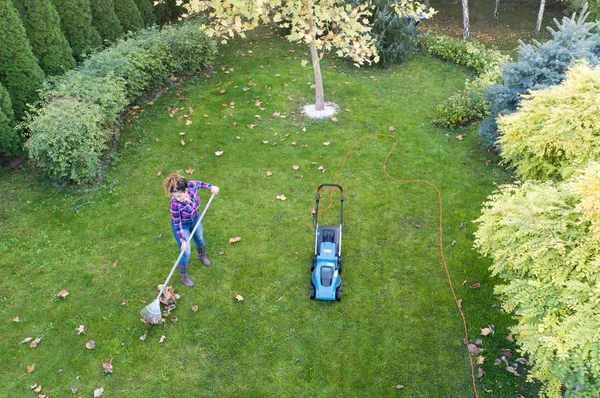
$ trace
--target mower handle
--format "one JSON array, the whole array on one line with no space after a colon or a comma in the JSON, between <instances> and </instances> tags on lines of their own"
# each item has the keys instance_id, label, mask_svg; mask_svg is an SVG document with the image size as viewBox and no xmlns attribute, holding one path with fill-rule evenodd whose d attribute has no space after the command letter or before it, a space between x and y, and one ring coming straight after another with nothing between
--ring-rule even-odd
<instances>
[{"instance_id":1,"label":"mower handle","mask_svg":"<svg viewBox=\"0 0 600 398\"><path fill-rule=\"evenodd\" d=\"M344 225L343 224L343 209L344 195L344 191L342 187L338 184L324 183L319 186L317 190L316 199L316 206L315 210L313 214L314 218L313 219L313 227L317 227L318 223L318 211L320 196L320 192L321 188L326 187L332 187L337 188L341 191L341 195L340 202L341 200L340 209L340 226Z\"/></svg>"}]
</instances>

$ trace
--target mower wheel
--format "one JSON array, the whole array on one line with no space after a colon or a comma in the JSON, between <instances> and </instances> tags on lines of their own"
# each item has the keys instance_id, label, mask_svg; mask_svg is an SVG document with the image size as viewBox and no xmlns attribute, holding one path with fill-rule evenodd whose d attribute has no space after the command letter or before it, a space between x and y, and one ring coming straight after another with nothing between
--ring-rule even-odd
<instances>
[{"instance_id":1,"label":"mower wheel","mask_svg":"<svg viewBox=\"0 0 600 398\"><path fill-rule=\"evenodd\" d=\"M336 301L340 301L341 299L342 294L342 290L341 286L337 286L339 287L336 290L335 297Z\"/></svg>"},{"instance_id":2,"label":"mower wheel","mask_svg":"<svg viewBox=\"0 0 600 398\"><path fill-rule=\"evenodd\" d=\"M316 292L315 287L312 281L312 277L311 276L310 287L310 299L315 299L316 295Z\"/></svg>"},{"instance_id":3,"label":"mower wheel","mask_svg":"<svg viewBox=\"0 0 600 398\"><path fill-rule=\"evenodd\" d=\"M342 273L342 257L338 257L338 271L341 276Z\"/></svg>"},{"instance_id":4,"label":"mower wheel","mask_svg":"<svg viewBox=\"0 0 600 398\"><path fill-rule=\"evenodd\" d=\"M316 266L317 258L317 256L315 255L313 255L311 266L311 272L313 272Z\"/></svg>"}]
</instances>

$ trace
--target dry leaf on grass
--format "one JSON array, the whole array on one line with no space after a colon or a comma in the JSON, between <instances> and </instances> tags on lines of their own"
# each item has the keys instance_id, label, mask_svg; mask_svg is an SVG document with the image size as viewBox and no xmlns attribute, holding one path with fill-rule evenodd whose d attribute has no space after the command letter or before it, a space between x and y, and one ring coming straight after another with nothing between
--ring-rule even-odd
<instances>
[{"instance_id":1,"label":"dry leaf on grass","mask_svg":"<svg viewBox=\"0 0 600 398\"><path fill-rule=\"evenodd\" d=\"M520 377L520 375L514 367L510 366L506 367L505 370L509 372L518 377Z\"/></svg>"},{"instance_id":2,"label":"dry leaf on grass","mask_svg":"<svg viewBox=\"0 0 600 398\"><path fill-rule=\"evenodd\" d=\"M239 294L235 296L235 300L236 298L238 302L243 301L244 299L244 297Z\"/></svg>"},{"instance_id":3,"label":"dry leaf on grass","mask_svg":"<svg viewBox=\"0 0 600 398\"><path fill-rule=\"evenodd\" d=\"M39 337L37 338L30 343L29 347L32 348L36 348L40 341L41 341L41 337Z\"/></svg>"},{"instance_id":4,"label":"dry leaf on grass","mask_svg":"<svg viewBox=\"0 0 600 398\"><path fill-rule=\"evenodd\" d=\"M104 391L104 389L103 388L99 388L95 390L94 391L94 398L98 398L102 396Z\"/></svg>"},{"instance_id":5,"label":"dry leaf on grass","mask_svg":"<svg viewBox=\"0 0 600 398\"><path fill-rule=\"evenodd\" d=\"M86 348L90 350L92 350L96 348L96 344L94 340L91 340L85 344Z\"/></svg>"},{"instance_id":6,"label":"dry leaf on grass","mask_svg":"<svg viewBox=\"0 0 600 398\"><path fill-rule=\"evenodd\" d=\"M106 360L103 364L103 371L104 375L111 373L113 373L113 370L112 359L108 359L110 360Z\"/></svg>"},{"instance_id":7,"label":"dry leaf on grass","mask_svg":"<svg viewBox=\"0 0 600 398\"><path fill-rule=\"evenodd\" d=\"M69 295L69 292L64 289L60 291L56 296L57 297L66 298L67 295Z\"/></svg>"},{"instance_id":8,"label":"dry leaf on grass","mask_svg":"<svg viewBox=\"0 0 600 398\"><path fill-rule=\"evenodd\" d=\"M27 373L31 373L35 370L35 366L33 363L32 365L28 365L27 368Z\"/></svg>"},{"instance_id":9,"label":"dry leaf on grass","mask_svg":"<svg viewBox=\"0 0 600 398\"><path fill-rule=\"evenodd\" d=\"M83 334L81 333L85 333L86 330L84 325L80 325L76 330L78 333L78 335Z\"/></svg>"},{"instance_id":10,"label":"dry leaf on grass","mask_svg":"<svg viewBox=\"0 0 600 398\"><path fill-rule=\"evenodd\" d=\"M165 341L166 337L165 335L162 335L159 340L159 343L163 343Z\"/></svg>"},{"instance_id":11,"label":"dry leaf on grass","mask_svg":"<svg viewBox=\"0 0 600 398\"><path fill-rule=\"evenodd\" d=\"M229 241L230 244L233 243L239 242L241 239L241 237L237 236L239 237L230 238Z\"/></svg>"},{"instance_id":12,"label":"dry leaf on grass","mask_svg":"<svg viewBox=\"0 0 600 398\"><path fill-rule=\"evenodd\" d=\"M483 350L476 345L474 344L468 344L468 350L471 355L476 355L480 354Z\"/></svg>"},{"instance_id":13,"label":"dry leaf on grass","mask_svg":"<svg viewBox=\"0 0 600 398\"><path fill-rule=\"evenodd\" d=\"M215 154L216 156L220 156L225 152L221 151L216 151Z\"/></svg>"},{"instance_id":14,"label":"dry leaf on grass","mask_svg":"<svg viewBox=\"0 0 600 398\"><path fill-rule=\"evenodd\" d=\"M276 198L283 201L287 200L287 197L283 194L279 195Z\"/></svg>"}]
</instances>

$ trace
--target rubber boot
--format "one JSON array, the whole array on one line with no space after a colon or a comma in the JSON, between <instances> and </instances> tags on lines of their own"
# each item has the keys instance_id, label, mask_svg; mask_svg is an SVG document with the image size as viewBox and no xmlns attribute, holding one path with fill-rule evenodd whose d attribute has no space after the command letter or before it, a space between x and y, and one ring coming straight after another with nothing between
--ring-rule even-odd
<instances>
[{"instance_id":1,"label":"rubber boot","mask_svg":"<svg viewBox=\"0 0 600 398\"><path fill-rule=\"evenodd\" d=\"M206 247L197 247L197 250L200 261L206 266L209 267L212 265L211 261L207 258L206 251Z\"/></svg>"},{"instance_id":2,"label":"rubber boot","mask_svg":"<svg viewBox=\"0 0 600 398\"><path fill-rule=\"evenodd\" d=\"M185 286L190 287L194 287L195 285L193 281L188 277L188 266L186 265L184 266L180 265L179 268L180 273L181 281Z\"/></svg>"}]
</instances>

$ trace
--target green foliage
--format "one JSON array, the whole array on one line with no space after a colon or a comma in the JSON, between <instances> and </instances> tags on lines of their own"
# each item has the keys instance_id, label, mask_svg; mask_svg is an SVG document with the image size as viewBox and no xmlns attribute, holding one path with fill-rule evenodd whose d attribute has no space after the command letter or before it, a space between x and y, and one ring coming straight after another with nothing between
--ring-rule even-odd
<instances>
[{"instance_id":1,"label":"green foliage","mask_svg":"<svg viewBox=\"0 0 600 398\"><path fill-rule=\"evenodd\" d=\"M518 174L524 178L544 180L553 179L566 179L590 161L600 159L600 117L598 117L598 94L600 90L600 67L591 68L583 64L574 67L566 73L566 79L561 84L542 90L533 91L528 95L522 96L528 100L522 102L517 112L499 118L498 123L503 134L500 141L504 161L515 167Z\"/></svg>"},{"instance_id":2,"label":"green foliage","mask_svg":"<svg viewBox=\"0 0 600 398\"><path fill-rule=\"evenodd\" d=\"M153 0L134 0L140 12L145 27L150 27L157 24L157 19L153 9Z\"/></svg>"},{"instance_id":3,"label":"green foliage","mask_svg":"<svg viewBox=\"0 0 600 398\"><path fill-rule=\"evenodd\" d=\"M418 41L430 54L438 56L446 60L475 69L479 74L475 79L466 81L464 90L459 90L437 107L434 123L444 127L458 127L470 121L481 119L489 113L489 105L483 95L486 87L500 80L500 65L510 59L497 50L488 49L482 44L444 36L422 35Z\"/></svg>"},{"instance_id":4,"label":"green foliage","mask_svg":"<svg viewBox=\"0 0 600 398\"><path fill-rule=\"evenodd\" d=\"M104 115L102 125L106 127L111 127L113 123L125 109L129 102L126 95L124 78L114 76L113 72L103 76L91 76L85 75L78 70L73 70L68 72L63 76L47 79L39 95L48 101L53 101L59 98L71 98L86 103L93 103L99 105Z\"/></svg>"},{"instance_id":5,"label":"green foliage","mask_svg":"<svg viewBox=\"0 0 600 398\"><path fill-rule=\"evenodd\" d=\"M567 183L560 184L528 182L518 185L502 186L500 192L491 196L479 218L475 244L480 253L492 259L491 273L501 278L504 284L496 287L495 292L500 295L506 310L515 314L519 323L512 329L524 354L529 355L534 364L530 376L545 383L542 395L550 397L562 397L561 388L564 384L566 396L597 397L600 391L600 350L597 345L600 338L600 312L598 305L600 294L597 287L600 281L600 164L592 163L581 173Z\"/></svg>"},{"instance_id":6,"label":"green foliage","mask_svg":"<svg viewBox=\"0 0 600 398\"><path fill-rule=\"evenodd\" d=\"M12 103L8 92L1 83L0 85L0 155L12 155L17 153L21 149L20 146L21 142L20 137L14 128L14 114L12 108Z\"/></svg>"},{"instance_id":7,"label":"green foliage","mask_svg":"<svg viewBox=\"0 0 600 398\"><path fill-rule=\"evenodd\" d=\"M481 92L477 90L466 88L456 92L446 100L441 103L436 109L436 115L433 122L443 127L454 127L463 125L472 120L477 120L482 118L489 112L489 106L484 100Z\"/></svg>"},{"instance_id":8,"label":"green foliage","mask_svg":"<svg viewBox=\"0 0 600 398\"><path fill-rule=\"evenodd\" d=\"M430 35L424 34L419 37L419 44L426 49L429 54L437 56L445 60L465 66L475 70L476 72L483 73L489 70L496 68L502 63L506 61L508 57L496 50L488 49L481 43L459 39L441 35Z\"/></svg>"},{"instance_id":9,"label":"green foliage","mask_svg":"<svg viewBox=\"0 0 600 398\"><path fill-rule=\"evenodd\" d=\"M96 30L92 25L92 16L90 4L90 0L53 0L59 15L61 28L69 42L75 59L79 62L86 57L84 56L102 45L102 39Z\"/></svg>"},{"instance_id":10,"label":"green foliage","mask_svg":"<svg viewBox=\"0 0 600 398\"><path fill-rule=\"evenodd\" d=\"M377 40L375 44L380 57L380 61L381 65L385 66L399 63L405 60L411 52L415 49L416 45L413 28L406 18L401 16L397 13L395 8L396 2L389 0L376 0L372 2L374 7L373 13L369 18L373 28L372 32ZM361 3L359 0L355 0L353 4L357 5Z\"/></svg>"},{"instance_id":11,"label":"green foliage","mask_svg":"<svg viewBox=\"0 0 600 398\"><path fill-rule=\"evenodd\" d=\"M52 180L64 184L84 184L92 182L98 175L104 158L103 153L111 137L111 131L103 126L104 115L100 106L92 103L88 103L69 98L60 98L51 102L39 110L35 116L30 117L24 122L24 126L29 130L31 135L25 145L31 159L41 164L43 172Z\"/></svg>"},{"instance_id":12,"label":"green foliage","mask_svg":"<svg viewBox=\"0 0 600 398\"><path fill-rule=\"evenodd\" d=\"M34 54L38 60L39 64L46 75L56 75L73 68L75 63L70 46L60 27L60 18L56 10L50 0L13 0L19 12Z\"/></svg>"},{"instance_id":13,"label":"green foliage","mask_svg":"<svg viewBox=\"0 0 600 398\"><path fill-rule=\"evenodd\" d=\"M172 59L173 65L177 74L195 74L203 70L214 61L217 53L217 47L216 42L203 33L199 23L189 22L187 23L180 23L166 28L161 31L161 36L167 41Z\"/></svg>"},{"instance_id":14,"label":"green foliage","mask_svg":"<svg viewBox=\"0 0 600 398\"><path fill-rule=\"evenodd\" d=\"M144 22L137 6L133 0L116 0L114 3L115 12L120 22L124 32L136 32L144 27Z\"/></svg>"},{"instance_id":15,"label":"green foliage","mask_svg":"<svg viewBox=\"0 0 600 398\"><path fill-rule=\"evenodd\" d=\"M36 91L42 84L44 77L44 73L38 64L27 38L25 29L11 0L0 0L0 81L9 92L14 111L15 117L19 118L23 115L27 102L33 102L36 98Z\"/></svg>"},{"instance_id":16,"label":"green foliage","mask_svg":"<svg viewBox=\"0 0 600 398\"><path fill-rule=\"evenodd\" d=\"M128 36L120 40L111 47L94 54L82 64L80 69L83 74L90 76L103 77L111 73L125 81L129 101L133 101L149 88L162 84L167 80L172 72L172 65L171 56L167 42L161 38L157 29L141 30L138 34Z\"/></svg>"},{"instance_id":17,"label":"green foliage","mask_svg":"<svg viewBox=\"0 0 600 398\"><path fill-rule=\"evenodd\" d=\"M108 41L112 43L122 36L123 30L121 23L115 12L114 4L114 0L90 0L92 16L92 24L103 40Z\"/></svg>"}]
</instances>

